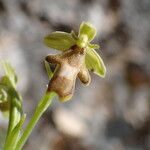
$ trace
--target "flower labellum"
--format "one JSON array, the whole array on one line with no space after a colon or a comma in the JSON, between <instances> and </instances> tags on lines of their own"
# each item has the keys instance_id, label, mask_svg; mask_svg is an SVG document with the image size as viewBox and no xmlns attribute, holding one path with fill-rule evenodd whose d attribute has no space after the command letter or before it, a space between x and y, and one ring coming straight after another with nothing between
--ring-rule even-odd
<instances>
[{"instance_id":1,"label":"flower labellum","mask_svg":"<svg viewBox=\"0 0 150 150\"><path fill-rule=\"evenodd\" d=\"M85 66L85 61L84 63L85 57L85 49L81 48L78 47L78 46L74 46L67 51L59 55L50 55L46 57L46 61L47 61L50 63L54 63L58 64L58 67L55 73L50 82L48 87L48 91L55 91L59 96L61 101L65 101L70 99L72 96L74 91L75 83L77 76L78 76L82 83L87 84L89 84L90 80L90 76L88 71L86 67Z\"/></svg>"}]
</instances>

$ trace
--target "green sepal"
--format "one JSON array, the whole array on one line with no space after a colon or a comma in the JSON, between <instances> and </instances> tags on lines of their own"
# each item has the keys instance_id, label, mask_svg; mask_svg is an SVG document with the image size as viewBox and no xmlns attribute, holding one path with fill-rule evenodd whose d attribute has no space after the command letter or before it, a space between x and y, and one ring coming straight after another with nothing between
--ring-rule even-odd
<instances>
[{"instance_id":1,"label":"green sepal","mask_svg":"<svg viewBox=\"0 0 150 150\"><path fill-rule=\"evenodd\" d=\"M88 69L96 74L101 77L105 77L106 71L106 69L102 59L101 58L95 50L91 48L87 47L86 51L85 62L86 66Z\"/></svg>"},{"instance_id":2,"label":"green sepal","mask_svg":"<svg viewBox=\"0 0 150 150\"><path fill-rule=\"evenodd\" d=\"M87 22L82 22L80 26L79 33L79 38L83 35L87 35L88 39L89 42L93 40L96 35L96 28L91 24Z\"/></svg>"},{"instance_id":3,"label":"green sepal","mask_svg":"<svg viewBox=\"0 0 150 150\"><path fill-rule=\"evenodd\" d=\"M54 49L63 51L67 50L71 47L76 44L76 40L74 39L70 33L63 32L57 31L55 32L53 32L45 37L44 40L45 45L51 48L55 48Z\"/></svg>"}]
</instances>

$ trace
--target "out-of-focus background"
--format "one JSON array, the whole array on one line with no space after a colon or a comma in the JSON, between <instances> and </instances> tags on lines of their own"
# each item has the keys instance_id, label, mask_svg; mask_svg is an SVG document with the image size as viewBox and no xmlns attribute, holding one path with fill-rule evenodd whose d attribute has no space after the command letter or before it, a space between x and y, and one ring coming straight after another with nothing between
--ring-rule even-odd
<instances>
[{"instance_id":1,"label":"out-of-focus background","mask_svg":"<svg viewBox=\"0 0 150 150\"><path fill-rule=\"evenodd\" d=\"M23 149L26 150L150 150L150 0L0 0L0 59L8 60L14 66L19 77L18 89L23 94L24 111L27 113L27 122L31 116L38 101L44 92L48 79L44 67L43 61L46 55L50 53L53 54L57 52L43 45L43 37L50 32L58 30L71 32L71 29L78 31L79 26L82 21L89 21L97 28L98 34L93 43L101 44L101 48L97 51L102 57L105 63L107 70L106 78L102 79L91 73L92 81L89 87L84 87L77 79L75 94L72 100L66 103L59 103L57 97L53 102L52 106L43 116L32 133L28 141ZM0 115L0 138L5 135L7 120Z\"/></svg>"}]
</instances>

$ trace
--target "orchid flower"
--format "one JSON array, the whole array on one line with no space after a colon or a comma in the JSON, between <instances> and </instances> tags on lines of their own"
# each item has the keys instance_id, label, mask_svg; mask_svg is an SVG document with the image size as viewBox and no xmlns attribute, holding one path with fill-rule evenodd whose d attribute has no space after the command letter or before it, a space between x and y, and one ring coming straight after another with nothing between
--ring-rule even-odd
<instances>
[{"instance_id":1,"label":"orchid flower","mask_svg":"<svg viewBox=\"0 0 150 150\"><path fill-rule=\"evenodd\" d=\"M96 74L101 77L105 77L106 69L102 59L94 49L98 49L99 45L90 43L94 38L96 35L96 30L94 26L89 23L85 22L81 23L78 35L77 36L73 30L71 33L68 33L59 31L53 32L45 37L44 40L45 45L49 47L63 52L60 54L53 55L49 55L45 58L46 60L45 65L46 63L46 69L51 80L50 80L47 91L50 92L52 91L57 93L61 102L63 102L69 100L73 95L75 86L76 78L78 77L83 84L88 85L90 85L89 84L91 80L89 72L90 71L94 72ZM50 67L48 63L55 64L56 64L55 72L51 72Z\"/></svg>"}]
</instances>

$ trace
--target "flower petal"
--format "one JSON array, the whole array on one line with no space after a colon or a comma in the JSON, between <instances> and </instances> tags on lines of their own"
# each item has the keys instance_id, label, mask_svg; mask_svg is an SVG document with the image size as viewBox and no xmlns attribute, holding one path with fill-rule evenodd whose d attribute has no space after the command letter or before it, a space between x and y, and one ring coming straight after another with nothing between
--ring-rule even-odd
<instances>
[{"instance_id":1,"label":"flower petal","mask_svg":"<svg viewBox=\"0 0 150 150\"><path fill-rule=\"evenodd\" d=\"M92 25L90 23L84 22L80 25L79 36L80 39L80 36L85 35L87 35L88 39L88 41L92 41L96 35L96 28Z\"/></svg>"}]
</instances>

